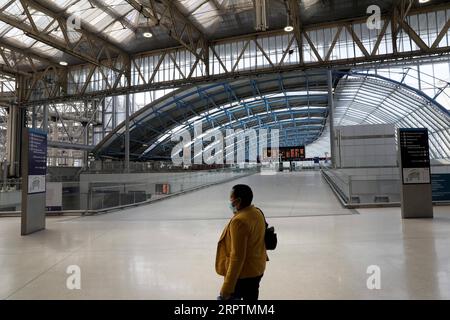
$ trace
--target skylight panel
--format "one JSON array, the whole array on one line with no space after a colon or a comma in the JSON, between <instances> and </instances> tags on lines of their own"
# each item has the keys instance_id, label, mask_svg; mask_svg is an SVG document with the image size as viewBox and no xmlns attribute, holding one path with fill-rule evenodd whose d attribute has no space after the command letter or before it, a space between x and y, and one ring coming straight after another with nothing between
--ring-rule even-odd
<instances>
[{"instance_id":1,"label":"skylight panel","mask_svg":"<svg viewBox=\"0 0 450 320\"><path fill-rule=\"evenodd\" d=\"M134 38L134 33L131 29L124 28L124 26L118 21L113 24L103 31L103 33L107 34L110 38L114 40L114 41L121 42L132 37Z\"/></svg>"},{"instance_id":2,"label":"skylight panel","mask_svg":"<svg viewBox=\"0 0 450 320\"><path fill-rule=\"evenodd\" d=\"M23 31L16 28L11 28L4 36L3 38L7 39L21 47L29 47L34 43L37 41L25 35Z\"/></svg>"}]
</instances>

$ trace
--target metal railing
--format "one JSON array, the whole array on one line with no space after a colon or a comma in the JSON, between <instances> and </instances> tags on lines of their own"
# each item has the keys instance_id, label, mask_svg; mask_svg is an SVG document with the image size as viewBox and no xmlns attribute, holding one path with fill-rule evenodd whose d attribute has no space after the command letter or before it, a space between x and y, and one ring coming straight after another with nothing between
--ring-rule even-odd
<instances>
[{"instance_id":1,"label":"metal railing","mask_svg":"<svg viewBox=\"0 0 450 320\"><path fill-rule=\"evenodd\" d=\"M401 198L400 194L401 184L399 169L397 167L375 168L333 169L322 167L321 171L324 178L336 194L343 205L348 208L389 206L400 206L401 202ZM439 179L440 172L448 172L443 175L450 175L449 165L434 165L431 167L433 190L435 189L436 181L433 179ZM438 194L433 191L433 202L436 205L448 205L450 201L438 199ZM360 173L366 169L367 173ZM384 171L388 173L378 173Z\"/></svg>"},{"instance_id":2,"label":"metal railing","mask_svg":"<svg viewBox=\"0 0 450 320\"><path fill-rule=\"evenodd\" d=\"M188 168L174 165L171 161L155 161L137 162L129 161L129 168L127 172L131 173L160 172L186 172L216 169L229 169L233 166L223 165L193 165ZM84 169L83 172L88 173L126 173L126 166L125 161L118 160L108 161L95 160L89 162L88 168Z\"/></svg>"}]
</instances>

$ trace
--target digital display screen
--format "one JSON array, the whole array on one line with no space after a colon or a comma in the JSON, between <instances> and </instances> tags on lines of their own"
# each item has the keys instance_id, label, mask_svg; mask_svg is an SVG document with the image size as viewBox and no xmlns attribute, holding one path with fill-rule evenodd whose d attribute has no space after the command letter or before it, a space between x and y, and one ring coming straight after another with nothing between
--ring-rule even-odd
<instances>
[{"instance_id":1,"label":"digital display screen","mask_svg":"<svg viewBox=\"0 0 450 320\"><path fill-rule=\"evenodd\" d=\"M305 147L303 146L296 146L294 147L281 147L277 150L273 150L270 148L266 148L264 151L264 155L265 159L276 159L281 156L281 161L298 161L305 160Z\"/></svg>"}]
</instances>

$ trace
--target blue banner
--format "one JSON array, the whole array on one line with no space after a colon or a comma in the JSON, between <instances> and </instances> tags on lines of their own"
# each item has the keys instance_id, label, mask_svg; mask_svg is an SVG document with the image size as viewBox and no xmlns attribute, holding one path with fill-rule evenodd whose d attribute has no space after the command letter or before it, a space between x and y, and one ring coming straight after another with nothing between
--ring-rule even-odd
<instances>
[{"instance_id":1,"label":"blue banner","mask_svg":"<svg viewBox=\"0 0 450 320\"><path fill-rule=\"evenodd\" d=\"M432 174L432 189L433 201L450 201L450 174L446 173L448 174Z\"/></svg>"}]
</instances>

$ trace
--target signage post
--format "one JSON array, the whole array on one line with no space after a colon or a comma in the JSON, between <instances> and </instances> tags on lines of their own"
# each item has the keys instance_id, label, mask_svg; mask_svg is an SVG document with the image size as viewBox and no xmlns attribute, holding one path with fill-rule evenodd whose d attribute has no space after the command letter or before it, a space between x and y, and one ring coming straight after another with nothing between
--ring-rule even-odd
<instances>
[{"instance_id":1,"label":"signage post","mask_svg":"<svg viewBox=\"0 0 450 320\"><path fill-rule=\"evenodd\" d=\"M35 129L24 128L22 147L22 202L21 225L21 235L27 235L45 229L46 184L47 162L47 134L43 131Z\"/></svg>"},{"instance_id":2,"label":"signage post","mask_svg":"<svg viewBox=\"0 0 450 320\"><path fill-rule=\"evenodd\" d=\"M401 206L402 216L404 219L411 218L433 218L432 190L430 161L428 135L428 129L401 129L398 130L400 166L401 188Z\"/></svg>"}]
</instances>

